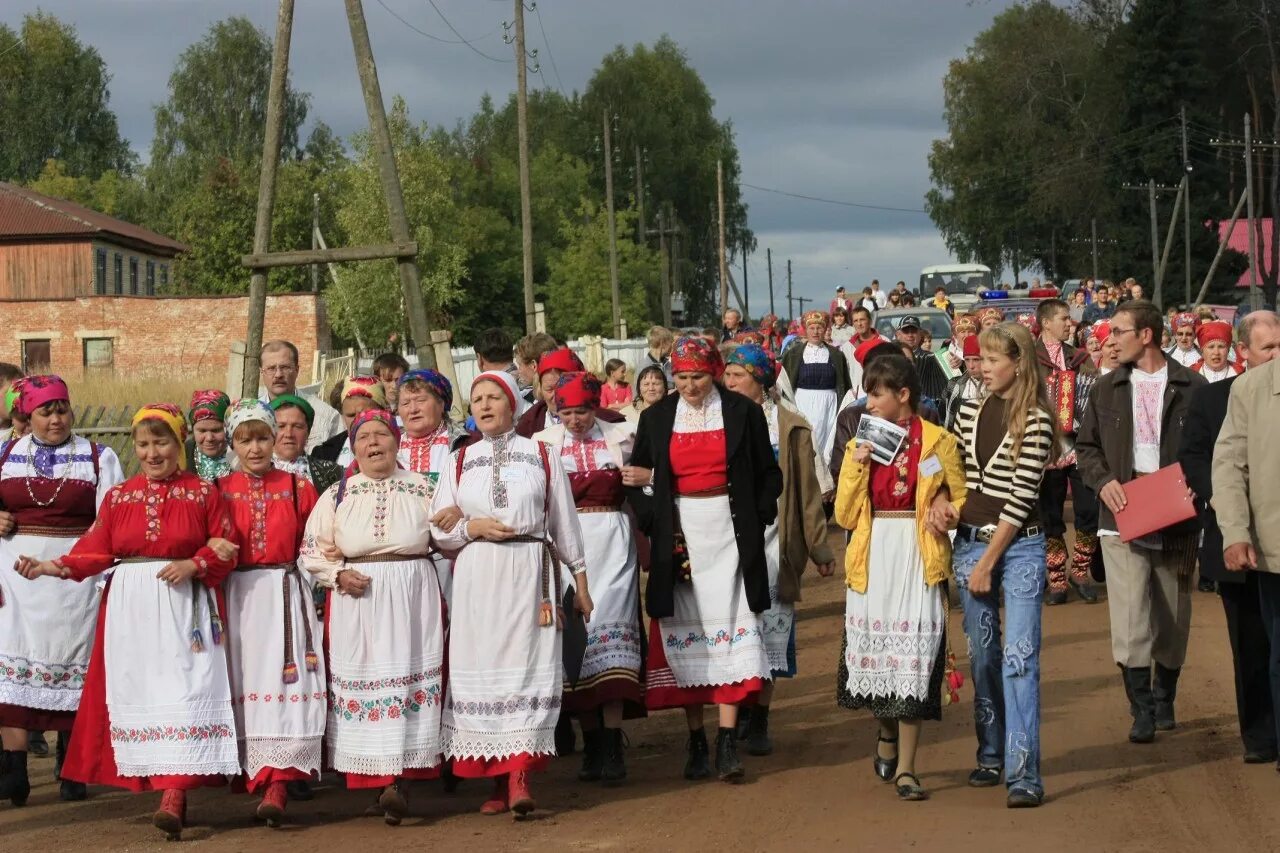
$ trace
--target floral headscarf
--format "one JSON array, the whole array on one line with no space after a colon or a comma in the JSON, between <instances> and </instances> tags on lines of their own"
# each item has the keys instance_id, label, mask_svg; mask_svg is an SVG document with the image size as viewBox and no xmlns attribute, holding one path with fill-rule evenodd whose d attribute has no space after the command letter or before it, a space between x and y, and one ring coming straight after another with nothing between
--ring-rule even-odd
<instances>
[{"instance_id":1,"label":"floral headscarf","mask_svg":"<svg viewBox=\"0 0 1280 853\"><path fill-rule=\"evenodd\" d=\"M256 421L266 424L274 437L277 431L277 426L274 411L269 405L255 398L247 398L236 401L227 411L225 419L225 427L229 439L233 436L237 428L241 425L252 421Z\"/></svg>"},{"instance_id":2,"label":"floral headscarf","mask_svg":"<svg viewBox=\"0 0 1280 853\"><path fill-rule=\"evenodd\" d=\"M723 372L724 364L719 349L702 337L682 337L676 341L671 357L672 373L691 372L708 373L715 379L719 378Z\"/></svg>"},{"instance_id":3,"label":"floral headscarf","mask_svg":"<svg viewBox=\"0 0 1280 853\"><path fill-rule=\"evenodd\" d=\"M452 408L453 402L453 393L451 384L447 378L434 369L424 368L411 370L402 375L397 383L397 388L402 388L407 382L416 381L425 383L436 396L441 400L446 411Z\"/></svg>"},{"instance_id":4,"label":"floral headscarf","mask_svg":"<svg viewBox=\"0 0 1280 853\"><path fill-rule=\"evenodd\" d=\"M22 380L18 402L20 413L29 416L39 408L52 402L63 401L69 402L69 392L66 384L60 377L53 375L38 375L26 377Z\"/></svg>"},{"instance_id":5,"label":"floral headscarf","mask_svg":"<svg viewBox=\"0 0 1280 853\"><path fill-rule=\"evenodd\" d=\"M602 386L598 378L587 372L564 373L558 381L554 393L557 410L577 408L596 409L600 404Z\"/></svg>"},{"instance_id":6,"label":"floral headscarf","mask_svg":"<svg viewBox=\"0 0 1280 853\"><path fill-rule=\"evenodd\" d=\"M386 409L388 405L384 386L378 378L370 376L354 376L345 380L339 401L343 402L351 397L362 397L372 400L376 409Z\"/></svg>"},{"instance_id":7,"label":"floral headscarf","mask_svg":"<svg viewBox=\"0 0 1280 853\"><path fill-rule=\"evenodd\" d=\"M188 422L193 427L200 420L212 419L225 423L227 411L231 403L229 396L225 393L216 389L207 390L198 390L192 395L188 417Z\"/></svg>"},{"instance_id":8,"label":"floral headscarf","mask_svg":"<svg viewBox=\"0 0 1280 853\"><path fill-rule=\"evenodd\" d=\"M361 427L371 422L380 422L387 426L398 445L400 438L400 430L396 422L395 416L385 409L377 408L363 411L355 416L348 433L350 444L354 450L356 435Z\"/></svg>"},{"instance_id":9,"label":"floral headscarf","mask_svg":"<svg viewBox=\"0 0 1280 853\"><path fill-rule=\"evenodd\" d=\"M743 344L731 353L726 360L727 365L736 365L743 368L760 384L767 390L775 384L777 376L776 364L766 351L761 346L754 344Z\"/></svg>"},{"instance_id":10,"label":"floral headscarf","mask_svg":"<svg viewBox=\"0 0 1280 853\"><path fill-rule=\"evenodd\" d=\"M733 336L732 341L738 344L746 344L763 345L766 337L759 331L751 329L746 329L739 332Z\"/></svg>"},{"instance_id":11,"label":"floral headscarf","mask_svg":"<svg viewBox=\"0 0 1280 853\"><path fill-rule=\"evenodd\" d=\"M180 409L175 405L168 403L153 403L142 407L134 414L130 426L135 427L144 420L159 420L173 433L179 444L183 444L187 436L187 426L186 421ZM187 470L186 453L180 453L178 459L178 465L181 470Z\"/></svg>"}]
</instances>

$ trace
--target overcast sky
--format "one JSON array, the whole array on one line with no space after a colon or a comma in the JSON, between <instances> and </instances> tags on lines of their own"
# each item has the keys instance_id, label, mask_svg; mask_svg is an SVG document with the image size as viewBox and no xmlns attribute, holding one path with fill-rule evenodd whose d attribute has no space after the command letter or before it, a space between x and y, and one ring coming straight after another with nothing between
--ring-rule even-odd
<instances>
[{"instance_id":1,"label":"overcast sky","mask_svg":"<svg viewBox=\"0 0 1280 853\"><path fill-rule=\"evenodd\" d=\"M842 201L920 210L929 184L926 158L931 141L944 135L941 82L949 64L1010 0L541 0L526 18L527 47L538 48L543 74L530 78L530 85L582 91L601 57L618 44L651 43L665 32L676 40L711 90L718 118L734 120L745 183ZM759 252L749 263L752 315L768 304L764 247L773 249L775 292L779 313L785 312L785 263L791 258L795 295L827 300L837 284L861 287L874 277L891 286L899 277L913 284L923 266L951 259L937 232L923 213L881 211L801 200L744 187L751 226L758 236ZM273 34L277 4L272 0L40 0L38 7L74 24L81 39L99 49L112 74L111 101L125 136L144 157L153 131L153 106L165 99L167 79L179 54L219 19L239 13ZM420 30L441 39L458 40L429 0L364 0L384 96L404 95L414 118L448 126L471 114L485 91L501 103L515 87L514 64L483 58L465 45L436 42L394 18L389 9ZM366 123L341 0L303 0L297 3L291 65L292 85L313 95L310 120L321 119L345 136ZM511 59L513 50L502 41L502 23L513 15L513 3L505 0L433 0L451 25L490 58ZM15 28L36 3L1 0L0 19Z\"/></svg>"}]
</instances>

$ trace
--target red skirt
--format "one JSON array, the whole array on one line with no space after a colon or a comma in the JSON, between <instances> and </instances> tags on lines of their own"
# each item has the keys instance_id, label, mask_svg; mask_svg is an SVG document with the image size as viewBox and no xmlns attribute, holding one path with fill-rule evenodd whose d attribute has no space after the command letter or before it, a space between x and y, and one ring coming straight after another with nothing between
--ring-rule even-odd
<instances>
[{"instance_id":1,"label":"red skirt","mask_svg":"<svg viewBox=\"0 0 1280 853\"><path fill-rule=\"evenodd\" d=\"M452 759L453 774L462 778L483 778L500 776L515 772L543 772L549 766L552 756L544 754L534 755L527 753L521 753L497 759Z\"/></svg>"},{"instance_id":2,"label":"red skirt","mask_svg":"<svg viewBox=\"0 0 1280 853\"><path fill-rule=\"evenodd\" d=\"M159 790L190 790L202 787L214 787L226 784L226 777L219 775L161 775L146 777L124 777L119 775L114 759L114 748L110 739L110 723L105 694L106 676L104 658L107 603L110 587L109 582L103 592L95 632L95 640L80 704L62 771L62 778L71 781L112 786L135 792ZM220 587L216 592L219 611L225 614L225 603Z\"/></svg>"},{"instance_id":3,"label":"red skirt","mask_svg":"<svg viewBox=\"0 0 1280 853\"><path fill-rule=\"evenodd\" d=\"M296 768L270 768L264 767L251 779L247 779L242 776L236 778L231 785L231 790L236 793L256 793L275 783L283 783L313 781L313 775Z\"/></svg>"},{"instance_id":4,"label":"red skirt","mask_svg":"<svg viewBox=\"0 0 1280 853\"><path fill-rule=\"evenodd\" d=\"M562 713L577 714L593 711L605 704L614 701L622 701L624 705L624 715L631 718L644 716L644 690L636 673L631 670L613 670L600 673L588 681L581 681L574 687L564 684L562 699Z\"/></svg>"},{"instance_id":5,"label":"red skirt","mask_svg":"<svg viewBox=\"0 0 1280 853\"><path fill-rule=\"evenodd\" d=\"M764 683L763 679L757 677L726 685L704 685L689 687L679 687L665 657L660 620L654 618L650 623L645 694L645 705L650 711L694 705L721 704L755 704Z\"/></svg>"},{"instance_id":6,"label":"red skirt","mask_svg":"<svg viewBox=\"0 0 1280 853\"><path fill-rule=\"evenodd\" d=\"M0 727L10 727L39 732L53 731L68 732L72 730L76 712L29 708L23 706L0 703Z\"/></svg>"}]
</instances>

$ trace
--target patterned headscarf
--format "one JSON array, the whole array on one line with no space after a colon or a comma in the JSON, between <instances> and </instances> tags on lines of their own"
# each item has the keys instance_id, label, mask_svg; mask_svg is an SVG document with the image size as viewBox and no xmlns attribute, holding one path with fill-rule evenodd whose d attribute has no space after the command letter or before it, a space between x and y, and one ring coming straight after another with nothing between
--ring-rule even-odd
<instances>
[{"instance_id":1,"label":"patterned headscarf","mask_svg":"<svg viewBox=\"0 0 1280 853\"><path fill-rule=\"evenodd\" d=\"M1104 320L1096 323L1090 328L1089 335L1100 342L1100 344L1105 344L1110 336L1111 330L1109 321Z\"/></svg>"},{"instance_id":2,"label":"patterned headscarf","mask_svg":"<svg viewBox=\"0 0 1280 853\"><path fill-rule=\"evenodd\" d=\"M577 408L596 409L600 404L602 386L598 378L587 372L573 372L563 374L558 381L554 393L557 410Z\"/></svg>"},{"instance_id":3,"label":"patterned headscarf","mask_svg":"<svg viewBox=\"0 0 1280 853\"><path fill-rule=\"evenodd\" d=\"M273 413L278 412L280 408L289 405L297 407L303 414L309 430L313 427L315 416L314 409L310 403L300 396L293 394L281 394L271 400L269 405Z\"/></svg>"},{"instance_id":4,"label":"patterned headscarf","mask_svg":"<svg viewBox=\"0 0 1280 853\"><path fill-rule=\"evenodd\" d=\"M826 313L820 310L811 310L804 313L802 318L803 326L807 326L815 322L820 322L825 326L830 325L830 321Z\"/></svg>"},{"instance_id":5,"label":"patterned headscarf","mask_svg":"<svg viewBox=\"0 0 1280 853\"><path fill-rule=\"evenodd\" d=\"M1188 312L1182 312L1175 315L1172 322L1172 331L1176 332L1180 328L1184 326L1190 326L1194 332L1199 324L1199 319L1194 313Z\"/></svg>"},{"instance_id":6,"label":"patterned headscarf","mask_svg":"<svg viewBox=\"0 0 1280 853\"><path fill-rule=\"evenodd\" d=\"M400 430L396 422L395 416L385 409L376 408L366 410L356 415L352 422L348 434L350 443L354 451L358 430L364 425L374 421L382 423L389 428L398 446L400 439Z\"/></svg>"},{"instance_id":7,"label":"patterned headscarf","mask_svg":"<svg viewBox=\"0 0 1280 853\"><path fill-rule=\"evenodd\" d=\"M763 345L766 337L759 331L751 329L744 329L733 336L732 341L738 344L746 344Z\"/></svg>"},{"instance_id":8,"label":"patterned headscarf","mask_svg":"<svg viewBox=\"0 0 1280 853\"><path fill-rule=\"evenodd\" d=\"M708 373L715 379L719 378L723 372L724 365L719 349L703 338L699 337L682 337L676 341L670 358L673 374L684 372Z\"/></svg>"},{"instance_id":9,"label":"patterned headscarf","mask_svg":"<svg viewBox=\"0 0 1280 853\"><path fill-rule=\"evenodd\" d=\"M966 332L970 334L976 334L978 331L978 323L972 315L968 314L957 316L953 324L953 333L957 335Z\"/></svg>"},{"instance_id":10,"label":"patterned headscarf","mask_svg":"<svg viewBox=\"0 0 1280 853\"><path fill-rule=\"evenodd\" d=\"M1003 322L1004 318L1004 314L1000 309L993 307L986 307L978 315L979 326L983 324L989 319L993 318L998 322Z\"/></svg>"},{"instance_id":11,"label":"patterned headscarf","mask_svg":"<svg viewBox=\"0 0 1280 853\"><path fill-rule=\"evenodd\" d=\"M179 444L183 444L187 436L187 426L186 421L180 409L175 405L168 403L153 403L142 407L134 414L130 426L135 427L144 420L157 420L164 424L175 436ZM187 470L187 464L186 455L184 451L178 455L178 465L181 470Z\"/></svg>"},{"instance_id":12,"label":"patterned headscarf","mask_svg":"<svg viewBox=\"0 0 1280 853\"><path fill-rule=\"evenodd\" d=\"M38 375L26 377L22 382L18 402L20 413L29 416L39 408L52 402L63 401L69 402L69 392L66 384L60 377L53 375Z\"/></svg>"},{"instance_id":13,"label":"patterned headscarf","mask_svg":"<svg viewBox=\"0 0 1280 853\"><path fill-rule=\"evenodd\" d=\"M1034 337L1039 335L1039 327L1035 315L1028 313L1022 313L1017 316L1016 322L1028 330Z\"/></svg>"},{"instance_id":14,"label":"patterned headscarf","mask_svg":"<svg viewBox=\"0 0 1280 853\"><path fill-rule=\"evenodd\" d=\"M220 390L209 389L207 390L198 390L192 395L188 417L189 424L193 427L198 421L209 419L225 422L227 411L231 403L229 396Z\"/></svg>"},{"instance_id":15,"label":"patterned headscarf","mask_svg":"<svg viewBox=\"0 0 1280 853\"><path fill-rule=\"evenodd\" d=\"M273 436L277 433L277 425L273 408L267 404L255 398L245 398L237 401L227 410L225 418L225 428L229 440L233 437L236 430L242 424L253 421L262 422L269 427Z\"/></svg>"},{"instance_id":16,"label":"patterned headscarf","mask_svg":"<svg viewBox=\"0 0 1280 853\"><path fill-rule=\"evenodd\" d=\"M775 384L777 376L777 368L773 360L763 348L756 344L742 344L726 358L727 365L736 365L743 368L760 384L767 390Z\"/></svg>"},{"instance_id":17,"label":"patterned headscarf","mask_svg":"<svg viewBox=\"0 0 1280 853\"><path fill-rule=\"evenodd\" d=\"M18 378L11 383L5 395L5 415L13 413L18 405L21 396L22 386L25 382L25 378ZM21 414L21 410L17 409L18 413Z\"/></svg>"},{"instance_id":18,"label":"patterned headscarf","mask_svg":"<svg viewBox=\"0 0 1280 853\"><path fill-rule=\"evenodd\" d=\"M451 384L447 378L434 369L424 368L407 371L398 381L396 386L401 389L409 381L419 381L425 383L436 396L441 400L446 411L452 408L453 402L453 393Z\"/></svg>"},{"instance_id":19,"label":"patterned headscarf","mask_svg":"<svg viewBox=\"0 0 1280 853\"><path fill-rule=\"evenodd\" d=\"M378 378L371 376L356 376L345 379L341 394L340 403L352 397L362 397L372 400L376 409L386 409L388 405L384 386Z\"/></svg>"}]
</instances>

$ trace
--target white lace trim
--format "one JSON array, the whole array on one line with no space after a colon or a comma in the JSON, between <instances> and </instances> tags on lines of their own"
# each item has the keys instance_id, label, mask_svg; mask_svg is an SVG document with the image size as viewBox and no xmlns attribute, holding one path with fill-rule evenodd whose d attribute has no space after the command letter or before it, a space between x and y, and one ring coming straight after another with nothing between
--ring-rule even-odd
<instances>
[{"instance_id":1,"label":"white lace trim","mask_svg":"<svg viewBox=\"0 0 1280 853\"><path fill-rule=\"evenodd\" d=\"M240 762L245 774L252 778L265 768L286 769L296 769L312 774L319 774L323 737L318 735L313 737L281 738L248 738L239 740Z\"/></svg>"},{"instance_id":2,"label":"white lace trim","mask_svg":"<svg viewBox=\"0 0 1280 853\"><path fill-rule=\"evenodd\" d=\"M860 630L849 623L847 631L846 665L849 673L846 685L851 694L870 698L889 697L910 698L924 701L928 699L932 671L943 635L941 631L922 630L905 633L890 631Z\"/></svg>"},{"instance_id":3,"label":"white lace trim","mask_svg":"<svg viewBox=\"0 0 1280 853\"><path fill-rule=\"evenodd\" d=\"M442 756L439 745L427 749L409 750L399 754L386 756L377 756L361 755L334 749L331 764L333 769L340 772L371 776L397 775L405 769L416 769L438 767L442 762Z\"/></svg>"},{"instance_id":4,"label":"white lace trim","mask_svg":"<svg viewBox=\"0 0 1280 853\"><path fill-rule=\"evenodd\" d=\"M187 762L177 763L149 763L143 764L117 763L117 775L124 777L147 777L165 775L211 775L234 776L240 774L241 770L238 761L218 761L204 764Z\"/></svg>"},{"instance_id":5,"label":"white lace trim","mask_svg":"<svg viewBox=\"0 0 1280 853\"><path fill-rule=\"evenodd\" d=\"M20 687L8 684L0 683L0 703L26 708L42 710L74 712L78 710L82 691L78 689L44 688Z\"/></svg>"},{"instance_id":6,"label":"white lace trim","mask_svg":"<svg viewBox=\"0 0 1280 853\"><path fill-rule=\"evenodd\" d=\"M542 754L555 755L554 727L530 731L491 733L472 731L459 731L446 724L444 728L444 755L451 759L470 759L485 760L500 759L522 754L538 755Z\"/></svg>"},{"instance_id":7,"label":"white lace trim","mask_svg":"<svg viewBox=\"0 0 1280 853\"><path fill-rule=\"evenodd\" d=\"M678 433L694 433L720 430L724 429L724 424L721 397L714 386L698 409L687 403L683 397L678 399L673 432Z\"/></svg>"}]
</instances>

